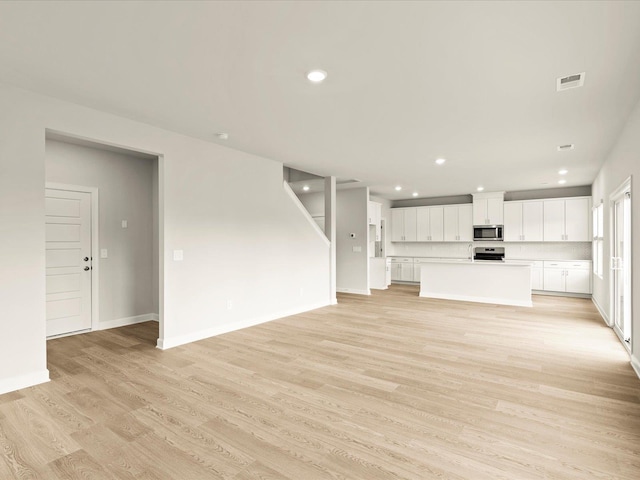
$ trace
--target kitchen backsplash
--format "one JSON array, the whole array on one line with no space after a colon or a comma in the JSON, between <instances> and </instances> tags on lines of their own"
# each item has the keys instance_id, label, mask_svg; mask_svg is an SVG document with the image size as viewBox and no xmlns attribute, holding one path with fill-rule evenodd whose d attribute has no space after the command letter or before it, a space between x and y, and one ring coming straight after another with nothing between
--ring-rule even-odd
<instances>
[{"instance_id":1,"label":"kitchen backsplash","mask_svg":"<svg viewBox=\"0 0 640 480\"><path fill-rule=\"evenodd\" d=\"M457 258L469 258L469 243L475 246L504 246L506 259L547 260L592 260L592 242L544 242L534 243L520 242L516 243L506 242L476 242L466 243L391 243L387 256L430 257Z\"/></svg>"}]
</instances>

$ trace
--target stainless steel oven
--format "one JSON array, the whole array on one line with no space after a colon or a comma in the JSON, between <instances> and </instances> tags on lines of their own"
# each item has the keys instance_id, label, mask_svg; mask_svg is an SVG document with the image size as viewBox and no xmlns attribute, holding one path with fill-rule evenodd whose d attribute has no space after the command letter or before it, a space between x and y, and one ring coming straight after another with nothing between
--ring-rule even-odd
<instances>
[{"instance_id":1,"label":"stainless steel oven","mask_svg":"<svg viewBox=\"0 0 640 480\"><path fill-rule=\"evenodd\" d=\"M473 237L475 241L503 241L503 225L480 225L473 227L474 233L474 237Z\"/></svg>"},{"instance_id":2,"label":"stainless steel oven","mask_svg":"<svg viewBox=\"0 0 640 480\"><path fill-rule=\"evenodd\" d=\"M473 261L498 261L503 262L505 258L505 251L504 247L476 247L474 250L474 254Z\"/></svg>"}]
</instances>

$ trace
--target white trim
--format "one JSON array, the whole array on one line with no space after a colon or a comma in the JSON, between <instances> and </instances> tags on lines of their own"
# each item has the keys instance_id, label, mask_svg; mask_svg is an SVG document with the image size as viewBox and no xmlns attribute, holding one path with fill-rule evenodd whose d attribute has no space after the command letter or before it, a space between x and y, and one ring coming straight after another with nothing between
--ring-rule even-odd
<instances>
[{"instance_id":1,"label":"white trim","mask_svg":"<svg viewBox=\"0 0 640 480\"><path fill-rule=\"evenodd\" d=\"M0 395L6 393L18 390L40 384L45 383L50 381L48 368L43 370L27 374L20 375L4 379L0 381Z\"/></svg>"},{"instance_id":2,"label":"white trim","mask_svg":"<svg viewBox=\"0 0 640 480\"><path fill-rule=\"evenodd\" d=\"M339 293L355 294L362 295L371 295L371 293L370 289L363 290L359 289L341 288L337 287L336 290Z\"/></svg>"},{"instance_id":3,"label":"white trim","mask_svg":"<svg viewBox=\"0 0 640 480\"><path fill-rule=\"evenodd\" d=\"M640 362L637 357L633 354L630 355L631 362L630 362L633 369L638 377L639 379L640 377Z\"/></svg>"},{"instance_id":4,"label":"white trim","mask_svg":"<svg viewBox=\"0 0 640 480\"><path fill-rule=\"evenodd\" d=\"M159 321L159 315L155 313L150 313L129 317L127 317L101 322L95 330L103 330L121 327L149 321Z\"/></svg>"},{"instance_id":5,"label":"white trim","mask_svg":"<svg viewBox=\"0 0 640 480\"><path fill-rule=\"evenodd\" d=\"M85 193L89 193L91 197L91 255L92 259L91 282L91 329L96 330L99 323L99 225L99 189L96 187L90 187L75 185L52 182L45 182L45 189L50 189Z\"/></svg>"},{"instance_id":6,"label":"white trim","mask_svg":"<svg viewBox=\"0 0 640 480\"><path fill-rule=\"evenodd\" d=\"M593 303L601 316L608 327L612 327L609 317L604 310L600 305L593 295L591 298Z\"/></svg>"},{"instance_id":7,"label":"white trim","mask_svg":"<svg viewBox=\"0 0 640 480\"><path fill-rule=\"evenodd\" d=\"M527 307L532 307L533 305L531 300L527 301L520 301L507 298L494 297L488 298L489 297L460 295L425 293L424 295L421 290L419 297L426 298L443 299L457 301L461 301L492 304Z\"/></svg>"},{"instance_id":8,"label":"white trim","mask_svg":"<svg viewBox=\"0 0 640 480\"><path fill-rule=\"evenodd\" d=\"M317 233L324 242L327 247L330 247L330 242L324 233L320 228L313 218L309 213L295 193L286 181L283 181L283 186L285 191L289 196Z\"/></svg>"},{"instance_id":9,"label":"white trim","mask_svg":"<svg viewBox=\"0 0 640 480\"><path fill-rule=\"evenodd\" d=\"M615 201L627 191L632 194L632 176L628 176L609 196L609 259L612 259L615 247L614 243L615 233L614 217L615 213L614 208ZM624 341L624 333L620 331L615 324L615 318L614 309L617 302L614 289L615 276L615 271L611 269L611 265L609 263L609 291L610 303L609 307L611 327L614 331L627 351L630 352L632 346L628 344ZM629 246L630 250L630 255L629 264L632 265L634 256L633 247L633 218L632 214L633 210L632 202L628 202L631 208L629 230L631 241ZM631 315L631 332L629 332L630 338L633 339L633 272L631 269L629 283L630 281L629 289L631 293L630 301L631 303L630 309Z\"/></svg>"},{"instance_id":10,"label":"white trim","mask_svg":"<svg viewBox=\"0 0 640 480\"><path fill-rule=\"evenodd\" d=\"M561 292L549 290L538 290L532 289L532 294L538 295L551 296L565 297L576 298L581 298L588 299L592 298L592 294L585 293L569 292Z\"/></svg>"},{"instance_id":11,"label":"white trim","mask_svg":"<svg viewBox=\"0 0 640 480\"><path fill-rule=\"evenodd\" d=\"M159 338L157 342L157 348L164 350L223 334L254 326L271 321L328 306L329 302L319 302L321 303L311 304L278 313L248 319L230 324L224 325L170 338Z\"/></svg>"}]
</instances>

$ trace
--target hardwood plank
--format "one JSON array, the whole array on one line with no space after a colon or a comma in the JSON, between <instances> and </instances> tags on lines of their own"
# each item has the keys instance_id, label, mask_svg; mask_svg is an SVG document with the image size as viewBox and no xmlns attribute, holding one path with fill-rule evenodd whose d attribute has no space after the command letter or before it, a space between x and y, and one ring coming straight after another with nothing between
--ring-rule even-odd
<instances>
[{"instance_id":1,"label":"hardwood plank","mask_svg":"<svg viewBox=\"0 0 640 480\"><path fill-rule=\"evenodd\" d=\"M340 294L339 304L164 351L154 348L159 324L151 322L48 341L51 382L0 397L0 479L45 479L94 478L140 480L366 479L581 480L601 479L636 480L640 477L640 382L629 365L628 356L589 300L535 295L533 309L418 298L416 286L395 286L368 296Z\"/></svg>"}]
</instances>

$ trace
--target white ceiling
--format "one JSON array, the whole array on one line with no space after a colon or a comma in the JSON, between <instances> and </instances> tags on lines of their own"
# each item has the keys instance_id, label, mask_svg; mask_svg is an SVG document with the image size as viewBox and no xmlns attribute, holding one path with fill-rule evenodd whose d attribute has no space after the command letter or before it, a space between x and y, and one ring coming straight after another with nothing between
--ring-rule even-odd
<instances>
[{"instance_id":1,"label":"white ceiling","mask_svg":"<svg viewBox=\"0 0 640 480\"><path fill-rule=\"evenodd\" d=\"M488 191L557 187L558 168L568 168L567 186L591 184L640 95L640 2L337 2L233 2L0 2L0 81L5 82L267 157L316 174L359 179L374 192L388 198L409 198L414 190L424 197L472 193L480 183ZM586 71L585 87L556 93L556 77ZM310 85L304 74L312 68L323 68L330 75L322 85ZM556 152L557 144L576 143L574 151ZM436 167L433 160L442 156L449 160L443 167ZM214 132L229 132L229 140L217 140ZM398 193L392 188L399 183L404 189Z\"/></svg>"}]
</instances>

